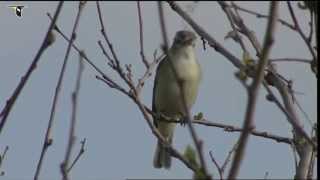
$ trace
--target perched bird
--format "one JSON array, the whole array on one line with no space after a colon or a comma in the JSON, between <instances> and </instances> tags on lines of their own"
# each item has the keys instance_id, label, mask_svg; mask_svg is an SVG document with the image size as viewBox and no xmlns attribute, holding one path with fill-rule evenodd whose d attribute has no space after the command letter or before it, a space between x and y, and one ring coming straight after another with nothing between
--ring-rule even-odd
<instances>
[{"instance_id":1,"label":"perched bird","mask_svg":"<svg viewBox=\"0 0 320 180\"><path fill-rule=\"evenodd\" d=\"M162 114L174 119L181 120L186 116L183 103L182 102L179 86L176 78L182 83L182 91L184 92L186 104L188 109L191 109L192 105L195 103L198 92L198 88L201 80L201 69L196 57L194 48L195 46L196 35L192 32L183 30L176 33L173 44L169 50L171 61L175 69L177 77L175 75L172 70L171 64L166 56L160 63L157 68L154 82L152 110L158 114L156 115ZM166 148L158 141L154 156L153 165L156 168L163 168L169 169L171 165L171 158L169 153ZM159 120L160 116L156 116L154 119L154 124L162 135L170 143L172 143L176 123L171 123Z\"/></svg>"},{"instance_id":2,"label":"perched bird","mask_svg":"<svg viewBox=\"0 0 320 180\"><path fill-rule=\"evenodd\" d=\"M8 6L8 7L13 9L18 17L21 17L22 16L22 12L23 8L27 7L26 6L18 5L12 5Z\"/></svg>"}]
</instances>

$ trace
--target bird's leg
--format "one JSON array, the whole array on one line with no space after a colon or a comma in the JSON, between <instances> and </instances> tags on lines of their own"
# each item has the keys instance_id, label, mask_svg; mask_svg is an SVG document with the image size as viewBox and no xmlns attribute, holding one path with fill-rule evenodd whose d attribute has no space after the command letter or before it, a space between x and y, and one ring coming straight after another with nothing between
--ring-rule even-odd
<instances>
[{"instance_id":1,"label":"bird's leg","mask_svg":"<svg viewBox=\"0 0 320 180\"><path fill-rule=\"evenodd\" d=\"M185 124L186 126L188 119L187 121L187 117L181 114L180 115L179 119L181 126L185 127Z\"/></svg>"}]
</instances>

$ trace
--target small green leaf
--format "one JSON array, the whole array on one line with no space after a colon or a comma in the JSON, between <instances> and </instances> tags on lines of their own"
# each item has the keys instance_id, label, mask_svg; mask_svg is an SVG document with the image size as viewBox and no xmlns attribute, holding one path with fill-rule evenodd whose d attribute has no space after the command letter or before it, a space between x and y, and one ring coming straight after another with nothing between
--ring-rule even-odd
<instances>
[{"instance_id":1,"label":"small green leaf","mask_svg":"<svg viewBox=\"0 0 320 180\"><path fill-rule=\"evenodd\" d=\"M242 60L245 65L245 66L250 67L254 66L255 64L254 60L253 59L247 51L246 50L243 54Z\"/></svg>"},{"instance_id":2,"label":"small green leaf","mask_svg":"<svg viewBox=\"0 0 320 180\"><path fill-rule=\"evenodd\" d=\"M184 152L184 156L191 165L197 168L199 167L199 165L196 158L196 154L195 150L190 146L192 145L187 145L187 146Z\"/></svg>"},{"instance_id":3,"label":"small green leaf","mask_svg":"<svg viewBox=\"0 0 320 180\"><path fill-rule=\"evenodd\" d=\"M204 168L200 168L194 173L193 178L193 179L198 180L209 179L205 174L204 170L202 169Z\"/></svg>"},{"instance_id":4,"label":"small green leaf","mask_svg":"<svg viewBox=\"0 0 320 180\"><path fill-rule=\"evenodd\" d=\"M200 112L198 114L194 116L194 119L197 120L203 120L203 114L204 113Z\"/></svg>"}]
</instances>

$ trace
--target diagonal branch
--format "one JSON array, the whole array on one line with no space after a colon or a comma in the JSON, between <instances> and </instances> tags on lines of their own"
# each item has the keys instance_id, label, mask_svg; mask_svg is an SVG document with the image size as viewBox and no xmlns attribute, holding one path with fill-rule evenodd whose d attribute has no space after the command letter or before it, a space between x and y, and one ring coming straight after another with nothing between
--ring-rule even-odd
<instances>
[{"instance_id":1,"label":"diagonal branch","mask_svg":"<svg viewBox=\"0 0 320 180\"><path fill-rule=\"evenodd\" d=\"M248 101L247 108L245 116L245 120L243 126L244 132L243 130L241 134L238 142L239 144L235 153L229 174L227 179L235 179L237 176L240 169L241 164L250 133L251 130L254 129L254 116L259 89L264 75L264 69L267 64L269 55L272 45L274 41L274 35L276 24L276 20L278 16L278 2L271 2L270 7L270 17L268 21L267 28L263 48L261 54L261 58L259 62L257 71L252 84L248 90Z\"/></svg>"},{"instance_id":2,"label":"diagonal branch","mask_svg":"<svg viewBox=\"0 0 320 180\"><path fill-rule=\"evenodd\" d=\"M139 30L140 34L139 32L140 42L140 54L143 62L147 69L149 68L149 64L147 60L146 59L144 52L144 48L143 33L143 22L141 12L141 8L140 1L137 1L138 16L139 20Z\"/></svg>"},{"instance_id":3,"label":"diagonal branch","mask_svg":"<svg viewBox=\"0 0 320 180\"><path fill-rule=\"evenodd\" d=\"M9 115L14 104L31 75L32 73L35 69L39 61L41 56L46 49L53 43L54 39L52 32L52 30L54 27L59 15L62 8L63 2L59 2L54 16L49 27L45 37L40 48L37 53L27 71L25 75L22 77L20 82L9 99L8 99L6 104L4 108L2 110L0 114L0 135Z\"/></svg>"},{"instance_id":4,"label":"diagonal branch","mask_svg":"<svg viewBox=\"0 0 320 180\"><path fill-rule=\"evenodd\" d=\"M41 153L40 158L37 165L36 171L34 176L34 180L37 180L39 176L44 158L45 154L47 151L49 146L52 144L53 140L51 137L51 132L54 119L56 106L60 92L64 75L69 55L71 50L71 46L74 41L76 37L76 31L79 23L80 15L82 11L84 3L80 3L79 6L77 15L73 28L70 42L69 42L65 55L63 62L63 64L60 72L58 81L56 87L54 96L52 104L50 116L45 136Z\"/></svg>"},{"instance_id":5,"label":"diagonal branch","mask_svg":"<svg viewBox=\"0 0 320 180\"><path fill-rule=\"evenodd\" d=\"M82 58L79 54L79 65L78 72L77 76L75 89L73 93L72 94L72 115L70 125L69 136L68 141L68 145L66 151L65 157L63 161L60 166L63 180L68 180L69 178L69 173L68 169L70 162L71 155L74 144L74 142L76 138L75 134L77 109L78 105L78 100L80 88L81 80L84 67ZM81 6L81 1L80 4Z\"/></svg>"}]
</instances>

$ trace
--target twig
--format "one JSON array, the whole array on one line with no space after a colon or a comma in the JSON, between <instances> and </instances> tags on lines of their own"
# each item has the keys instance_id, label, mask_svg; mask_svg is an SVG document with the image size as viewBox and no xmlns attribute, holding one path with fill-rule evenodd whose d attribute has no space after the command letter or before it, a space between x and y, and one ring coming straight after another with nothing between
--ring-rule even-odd
<instances>
[{"instance_id":1,"label":"twig","mask_svg":"<svg viewBox=\"0 0 320 180\"><path fill-rule=\"evenodd\" d=\"M217 168L220 178L220 180L224 179L223 178L223 172L220 167L218 163L215 159L212 153L212 151L209 151L209 154L212 161L215 165Z\"/></svg>"},{"instance_id":2,"label":"twig","mask_svg":"<svg viewBox=\"0 0 320 180\"><path fill-rule=\"evenodd\" d=\"M101 77L105 77L105 73L103 73L103 71L96 66L87 56L84 52L80 50L81 49L77 47L74 43L75 42L72 42L72 46L84 59L90 66L91 67L100 74L103 76ZM69 43L71 41L61 30L57 25L55 25L54 30L55 30ZM48 17L52 20L52 18L50 14L48 13L47 12Z\"/></svg>"},{"instance_id":3,"label":"twig","mask_svg":"<svg viewBox=\"0 0 320 180\"><path fill-rule=\"evenodd\" d=\"M296 148L293 142L291 143L293 144L290 144L291 149L292 149L294 161L295 169L296 172L298 168L298 164L297 155Z\"/></svg>"},{"instance_id":4,"label":"twig","mask_svg":"<svg viewBox=\"0 0 320 180\"><path fill-rule=\"evenodd\" d=\"M276 62L298 62L310 64L312 61L313 60L308 59L292 58L278 58L276 59L269 59L270 64L271 63Z\"/></svg>"},{"instance_id":5,"label":"twig","mask_svg":"<svg viewBox=\"0 0 320 180\"><path fill-rule=\"evenodd\" d=\"M80 143L81 143L81 148L76 157L71 164L70 167L67 168L67 172L70 172L76 163L79 159L84 153L85 152L85 148L83 147L85 147L86 139L85 137Z\"/></svg>"},{"instance_id":6,"label":"twig","mask_svg":"<svg viewBox=\"0 0 320 180\"><path fill-rule=\"evenodd\" d=\"M197 124L203 125L211 127L215 127L220 128L227 132L242 132L243 130L242 128L230 125L219 123L209 121L205 119L202 119L198 120L192 120L192 123ZM280 143L291 144L293 140L291 138L275 135L265 131L260 131L253 129L253 130L249 132L254 136L265 138L276 141L276 142ZM165 116L166 115L161 114L162 121L164 121L172 123L181 123L180 121L176 120L170 118ZM150 110L146 110L152 115L155 116L155 113Z\"/></svg>"},{"instance_id":7,"label":"twig","mask_svg":"<svg viewBox=\"0 0 320 180\"><path fill-rule=\"evenodd\" d=\"M9 147L8 144L5 148L4 152L3 152L1 156L0 154L0 169L6 156L8 149L9 151Z\"/></svg>"},{"instance_id":8,"label":"twig","mask_svg":"<svg viewBox=\"0 0 320 180\"><path fill-rule=\"evenodd\" d=\"M9 146L6 146L4 151L2 155L0 155L0 170L1 168L1 167L6 157L7 151L9 150ZM1 172L0 176L4 175L4 171L1 171Z\"/></svg>"},{"instance_id":9,"label":"twig","mask_svg":"<svg viewBox=\"0 0 320 180\"><path fill-rule=\"evenodd\" d=\"M226 168L228 163L230 162L233 152L235 152L238 146L238 143L235 143L231 150L229 151L227 156L222 166L221 167L222 172L224 172Z\"/></svg>"},{"instance_id":10,"label":"twig","mask_svg":"<svg viewBox=\"0 0 320 180\"><path fill-rule=\"evenodd\" d=\"M237 10L238 9L235 9L235 13L238 15L233 17L236 17L234 22L235 22L239 29L242 34L246 35L246 36L249 40L254 48L255 48L257 55L257 57L262 58L260 57L261 49L262 49L260 44L256 36L255 35L254 31L251 31L245 24L243 20L239 14ZM231 4L234 4L234 2L231 2Z\"/></svg>"},{"instance_id":11,"label":"twig","mask_svg":"<svg viewBox=\"0 0 320 180\"><path fill-rule=\"evenodd\" d=\"M152 74L154 67L164 58L165 54L163 54L157 58L156 57L156 52L155 50L154 56L154 60L150 63L148 68L146 70L144 74L140 79L139 77L138 83L136 87L136 91L138 95L141 91L142 87L143 87L145 82Z\"/></svg>"},{"instance_id":12,"label":"twig","mask_svg":"<svg viewBox=\"0 0 320 180\"><path fill-rule=\"evenodd\" d=\"M27 71L25 75L21 78L20 82L9 99L7 101L5 106L2 110L0 114L0 135L2 131L5 124L7 120L7 118L10 113L13 106L15 102L19 96L23 88L27 82L30 77L32 73L35 69L40 58L44 51L52 44L49 43L54 43L48 39L54 35L51 34L59 15L62 8L63 2L59 2L54 16L49 27L45 37L37 53Z\"/></svg>"},{"instance_id":13,"label":"twig","mask_svg":"<svg viewBox=\"0 0 320 180\"><path fill-rule=\"evenodd\" d=\"M284 107L282 107L281 103L278 101L274 101L281 110L283 111L286 116L288 121L292 126L294 130L305 138L313 147L314 149L317 146L303 129L300 121L293 105L292 99L289 94L289 90L285 83L280 79L271 71L270 71L267 76L268 76L268 83L274 86L279 92L280 93L284 103ZM272 91L268 90L267 85L265 85L266 88L269 93Z\"/></svg>"},{"instance_id":14,"label":"twig","mask_svg":"<svg viewBox=\"0 0 320 180\"><path fill-rule=\"evenodd\" d=\"M122 66L121 68L120 62L114 49L112 44L109 39L106 33L105 27L103 22L101 10L100 5L98 1L96 1L96 3L98 14L101 30L100 30L108 46L113 58L113 60L115 63L113 67L112 68L117 71L121 78L123 79L133 92L135 94L136 94L136 90L132 83L130 83L130 81L123 71Z\"/></svg>"},{"instance_id":15,"label":"twig","mask_svg":"<svg viewBox=\"0 0 320 180\"><path fill-rule=\"evenodd\" d=\"M62 82L64 75L67 63L71 48L71 46L74 41L76 37L76 30L78 26L79 22L80 15L82 11L82 3L80 3L78 13L74 25L72 32L71 39L68 45L64 59L62 67L60 73L56 88L52 105L51 109L50 118L48 124L41 153L40 157L35 174L34 179L35 180L37 180L39 176L45 154L49 146L52 144L53 140L51 137L51 133L53 122L54 119L56 106L58 98L62 84Z\"/></svg>"},{"instance_id":16,"label":"twig","mask_svg":"<svg viewBox=\"0 0 320 180\"><path fill-rule=\"evenodd\" d=\"M239 145L236 150L228 177L228 179L234 179L237 177L244 154L246 145L250 134L249 132L254 128L254 115L257 99L259 88L261 83L263 79L265 65L266 66L268 61L268 57L274 40L274 33L276 25L276 20L278 16L278 2L271 2L270 7L270 17L268 21L266 33L263 47L260 58L261 58L259 62L257 71L252 84L248 90L248 101L245 119L243 126L244 132L243 130L241 134L239 140Z\"/></svg>"},{"instance_id":17,"label":"twig","mask_svg":"<svg viewBox=\"0 0 320 180\"><path fill-rule=\"evenodd\" d=\"M67 169L69 166L71 155L74 144L74 142L76 138L75 134L77 109L78 105L78 99L81 81L83 70L84 69L83 60L80 54L79 55L79 66L76 83L75 89L73 93L72 94L72 115L70 125L69 136L68 141L68 145L66 151L65 157L60 166L62 175L62 179L65 180L69 179L69 172ZM83 6L80 1L80 6Z\"/></svg>"},{"instance_id":18,"label":"twig","mask_svg":"<svg viewBox=\"0 0 320 180\"><path fill-rule=\"evenodd\" d=\"M137 1L138 16L139 20L139 30L140 34L139 32L140 40L140 54L143 62L147 69L149 68L149 64L145 57L144 50L143 34L143 22L141 12L140 1Z\"/></svg>"},{"instance_id":19,"label":"twig","mask_svg":"<svg viewBox=\"0 0 320 180\"><path fill-rule=\"evenodd\" d=\"M314 12L313 12L310 10L309 9L310 15L310 23L309 21L310 29L309 34L307 38L309 45L312 41L314 27L314 21L313 20Z\"/></svg>"},{"instance_id":20,"label":"twig","mask_svg":"<svg viewBox=\"0 0 320 180\"><path fill-rule=\"evenodd\" d=\"M232 28L232 30L235 34L235 38L236 42L238 42L240 45L243 51L244 52L248 52L242 40L242 38L239 34L234 22L236 18L235 17L235 16L231 10L228 4L222 1L218 1L218 2L222 9L225 13L226 14Z\"/></svg>"},{"instance_id":21,"label":"twig","mask_svg":"<svg viewBox=\"0 0 320 180\"><path fill-rule=\"evenodd\" d=\"M192 138L194 143L200 160L201 168L202 169L205 176L209 179L211 179L210 175L208 173L203 153L202 148L202 144L198 137L191 121L191 117L190 112L187 106L185 96L186 98L185 93L183 90L183 86L182 82L178 80L177 72L173 64L172 60L171 55L169 52L169 45L166 28L165 19L163 12L163 6L162 2L158 2L158 9L160 22L160 26L164 43L164 50L167 56L170 66L175 78L178 85L183 107L184 113L187 117L186 118L188 127Z\"/></svg>"},{"instance_id":22,"label":"twig","mask_svg":"<svg viewBox=\"0 0 320 180\"><path fill-rule=\"evenodd\" d=\"M317 58L315 53L312 47L311 43L309 43L308 39L304 33L302 31L296 17L290 2L288 1L287 3L290 14L292 19L294 23L294 26L296 30L300 35L303 40L307 46L314 60L318 59Z\"/></svg>"},{"instance_id":23,"label":"twig","mask_svg":"<svg viewBox=\"0 0 320 180\"><path fill-rule=\"evenodd\" d=\"M238 10L249 14L254 15L258 18L264 18L268 19L269 17L270 16L266 15L250 10L242 7L234 3L230 6L233 8ZM295 26L286 21L280 18L279 18L276 20L282 24L282 25L286 26L291 29L294 30L295 30L294 27Z\"/></svg>"}]
</instances>

